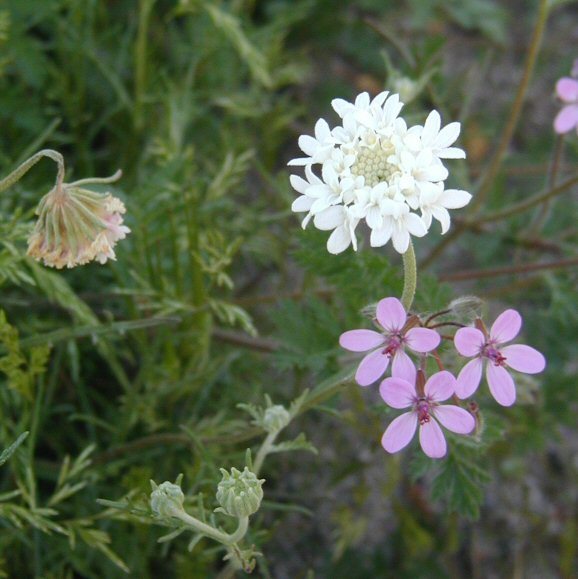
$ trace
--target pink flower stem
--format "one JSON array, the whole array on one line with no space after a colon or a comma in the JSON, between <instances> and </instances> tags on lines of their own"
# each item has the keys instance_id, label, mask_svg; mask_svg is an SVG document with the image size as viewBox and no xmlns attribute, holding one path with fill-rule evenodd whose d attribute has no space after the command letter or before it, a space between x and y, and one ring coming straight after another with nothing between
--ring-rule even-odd
<instances>
[{"instance_id":1,"label":"pink flower stem","mask_svg":"<svg viewBox=\"0 0 578 579\"><path fill-rule=\"evenodd\" d=\"M431 315L426 319L424 323L424 327L429 327L429 323L436 318L442 315L444 315L450 313L451 311L450 309L446 309Z\"/></svg>"}]
</instances>

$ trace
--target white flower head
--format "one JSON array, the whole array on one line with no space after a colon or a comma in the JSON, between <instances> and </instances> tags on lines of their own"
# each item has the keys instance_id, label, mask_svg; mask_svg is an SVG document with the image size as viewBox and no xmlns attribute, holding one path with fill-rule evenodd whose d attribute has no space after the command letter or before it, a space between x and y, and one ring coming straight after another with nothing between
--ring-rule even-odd
<instances>
[{"instance_id":1,"label":"white flower head","mask_svg":"<svg viewBox=\"0 0 578 579\"><path fill-rule=\"evenodd\" d=\"M339 253L351 246L357 250L355 230L361 220L371 229L370 244L374 247L385 245L389 240L400 254L408 250L411 235L421 237L426 234L434 218L441 222L443 234L448 230L450 223L449 209L463 208L472 197L468 192L457 190L445 190L444 183L449 174L441 159L465 158L464 150L452 146L460 133L460 123L453 122L442 128L439 112L431 111L423 125L409 126L399 115L403 106L398 95L383 92L371 99L368 93L359 94L353 103L340 99L333 99L332 106L341 119L341 124L331 129L326 121L321 119L315 124L315 136L303 135L299 138L299 147L308 156L290 161L289 165L305 166L305 179L293 174L290 183L300 195L291 206L294 212L306 212L303 227L312 219L318 229L332 231L327 246L330 253Z\"/></svg>"}]
</instances>

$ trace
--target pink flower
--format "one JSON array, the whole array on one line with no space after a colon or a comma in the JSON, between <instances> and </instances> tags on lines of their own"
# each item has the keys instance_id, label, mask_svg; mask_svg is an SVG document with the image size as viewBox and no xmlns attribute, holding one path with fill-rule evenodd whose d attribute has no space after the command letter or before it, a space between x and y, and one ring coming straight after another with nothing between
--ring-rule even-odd
<instances>
[{"instance_id":1,"label":"pink flower","mask_svg":"<svg viewBox=\"0 0 578 579\"><path fill-rule=\"evenodd\" d=\"M448 371L441 371L431 376L423 388L423 395L420 395L416 386L416 371L412 364L412 368L406 368L402 374L383 380L380 386L380 393L384 401L390 406L398 409L411 407L410 411L403 414L393 420L386 430L382 438L382 445L387 452L395 453L407 446L412 439L419 422L419 438L421 447L424 453L431 458L441 458L446 454L447 444L440 424L450 431L460 434L470 434L475 427L475 419L470 413L456 405L445 405L439 404L454 394L457 379Z\"/></svg>"},{"instance_id":2,"label":"pink flower","mask_svg":"<svg viewBox=\"0 0 578 579\"><path fill-rule=\"evenodd\" d=\"M419 353L426 353L436 348L439 344L441 339L438 333L430 329L418 327L414 327L418 322L417 316L408 316L402 304L397 298L391 297L380 300L377 306L376 317L383 332L377 332L372 330L360 329L348 331L342 334L339 341L342 347L353 352L365 352L371 350L362 360L354 377L360 386L368 386L377 380L383 375L392 359L392 368L394 373L409 366L413 367L412 361L404 351L405 346Z\"/></svg>"},{"instance_id":3,"label":"pink flower","mask_svg":"<svg viewBox=\"0 0 578 579\"><path fill-rule=\"evenodd\" d=\"M480 329L469 327L459 329L456 333L454 340L456 348L461 355L475 358L466 364L458 375L456 393L459 398L463 399L472 395L478 387L481 380L484 358L488 361L486 368L486 378L492 395L498 403L504 406L510 406L515 402L516 396L515 384L513 379L507 371L508 367L520 372L531 374L542 372L546 366L545 356L530 346L517 344L503 347L502 344L509 342L517 336L521 328L522 318L516 310L508 309L498 316L488 333L483 324L479 323Z\"/></svg>"},{"instance_id":4,"label":"pink flower","mask_svg":"<svg viewBox=\"0 0 578 579\"><path fill-rule=\"evenodd\" d=\"M559 134L563 134L568 132L578 126L578 80L568 77L564 77L557 82L556 89L557 96L566 104L557 115L554 121L554 129Z\"/></svg>"}]
</instances>

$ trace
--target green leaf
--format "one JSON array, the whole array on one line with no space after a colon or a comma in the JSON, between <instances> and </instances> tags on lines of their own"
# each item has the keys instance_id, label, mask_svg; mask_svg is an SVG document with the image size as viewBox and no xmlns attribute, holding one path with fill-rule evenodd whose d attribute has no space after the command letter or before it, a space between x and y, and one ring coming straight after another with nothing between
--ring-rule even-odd
<instances>
[{"instance_id":1,"label":"green leaf","mask_svg":"<svg viewBox=\"0 0 578 579\"><path fill-rule=\"evenodd\" d=\"M13 443L0 454L0 466L2 466L14 453L21 444L22 444L29 434L30 432L26 431L19 435L19 437Z\"/></svg>"}]
</instances>

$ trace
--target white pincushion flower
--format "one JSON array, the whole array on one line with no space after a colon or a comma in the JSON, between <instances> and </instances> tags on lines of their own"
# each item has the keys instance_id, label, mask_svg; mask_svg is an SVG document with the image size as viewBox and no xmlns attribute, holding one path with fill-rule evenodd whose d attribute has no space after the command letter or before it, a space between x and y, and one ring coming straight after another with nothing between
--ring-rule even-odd
<instances>
[{"instance_id":1,"label":"white pincushion flower","mask_svg":"<svg viewBox=\"0 0 578 579\"><path fill-rule=\"evenodd\" d=\"M304 134L299 139L299 147L309 157L293 159L289 164L305 166L306 180L293 174L290 183L301 196L292 204L292 211L306 213L303 223L304 228L313 216L316 228L332 232L327 245L330 253L339 253L350 247L357 248L355 229L361 220L371 229L370 244L375 247L384 245L391 239L394 248L401 253L407 251L411 235L420 237L426 234L434 217L441 222L443 234L449 229L450 219L448 210L465 206L472 196L464 191L444 190L448 172L441 159L465 158L464 151L452 146L460 133L460 123L453 122L442 128L440 115L435 111L431 112L423 125L409 127L399 115L403 105L398 95L382 92L372 99L366 92L358 95L353 103L340 99L333 99L332 106L342 120L342 124L332 129L323 118L315 124L315 138Z\"/></svg>"}]
</instances>

